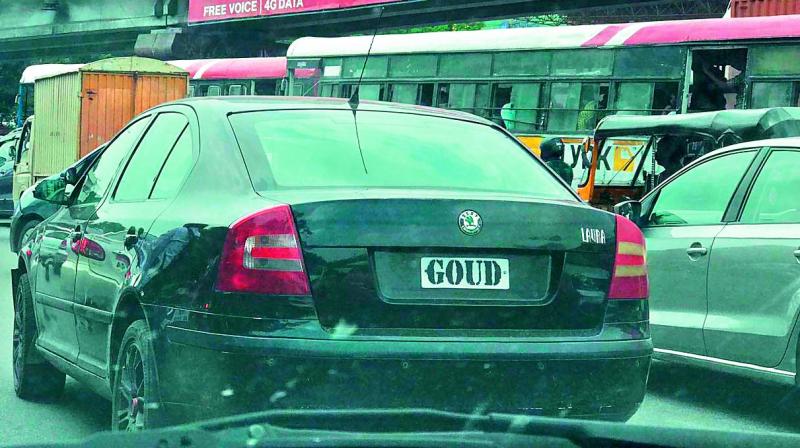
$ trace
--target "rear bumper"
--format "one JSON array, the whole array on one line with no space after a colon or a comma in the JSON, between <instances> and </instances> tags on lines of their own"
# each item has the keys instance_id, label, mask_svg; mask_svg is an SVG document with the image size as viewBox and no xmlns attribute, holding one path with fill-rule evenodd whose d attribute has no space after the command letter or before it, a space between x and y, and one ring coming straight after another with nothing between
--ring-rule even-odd
<instances>
[{"instance_id":1,"label":"rear bumper","mask_svg":"<svg viewBox=\"0 0 800 448\"><path fill-rule=\"evenodd\" d=\"M159 363L159 378L163 399L168 409L179 409L182 415L172 416L176 421L212 417L273 408L315 409L342 408L430 408L463 412L486 411L594 418L625 419L634 413L644 397L652 350L651 340L540 343L536 342L512 342L433 340L320 340L238 336L167 327L164 351Z\"/></svg>"}]
</instances>

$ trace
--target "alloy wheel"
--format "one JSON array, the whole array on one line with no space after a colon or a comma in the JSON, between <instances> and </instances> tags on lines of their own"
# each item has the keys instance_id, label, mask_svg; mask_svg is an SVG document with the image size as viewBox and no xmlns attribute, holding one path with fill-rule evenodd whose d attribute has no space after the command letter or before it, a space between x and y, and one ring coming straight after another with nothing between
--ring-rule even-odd
<instances>
[{"instance_id":1,"label":"alloy wheel","mask_svg":"<svg viewBox=\"0 0 800 448\"><path fill-rule=\"evenodd\" d=\"M21 303L20 294L16 294L16 304L14 312L13 331L12 343L13 377L15 388L18 388L24 365L24 359L23 352L24 348L22 331L23 331L24 320L23 309L24 304Z\"/></svg>"},{"instance_id":2,"label":"alloy wheel","mask_svg":"<svg viewBox=\"0 0 800 448\"><path fill-rule=\"evenodd\" d=\"M117 429L121 431L136 432L144 429L144 409L145 405L144 388L144 372L141 352L136 344L129 344L119 364L119 373L120 377L115 394L115 400L117 400Z\"/></svg>"}]
</instances>

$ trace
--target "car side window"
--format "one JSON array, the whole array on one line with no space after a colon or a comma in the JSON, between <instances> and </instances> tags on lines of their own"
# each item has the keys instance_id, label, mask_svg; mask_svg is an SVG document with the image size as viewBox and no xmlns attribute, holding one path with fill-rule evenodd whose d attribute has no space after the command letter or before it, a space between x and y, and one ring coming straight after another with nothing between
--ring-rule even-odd
<instances>
[{"instance_id":1,"label":"car side window","mask_svg":"<svg viewBox=\"0 0 800 448\"><path fill-rule=\"evenodd\" d=\"M158 115L141 140L123 173L114 195L114 201L126 202L145 201L149 196L159 172L164 164L167 157L188 124L188 119L184 115L177 113L169 112Z\"/></svg>"},{"instance_id":2,"label":"car side window","mask_svg":"<svg viewBox=\"0 0 800 448\"><path fill-rule=\"evenodd\" d=\"M117 137L105 150L88 170L83 178L83 183L77 197L72 205L76 206L99 203L113 180L120 165L132 147L136 142L149 121L149 117L145 117L132 124L123 131Z\"/></svg>"},{"instance_id":3,"label":"car side window","mask_svg":"<svg viewBox=\"0 0 800 448\"><path fill-rule=\"evenodd\" d=\"M800 152L789 150L777 150L770 154L755 182L745 204L740 222L750 224L787 223L800 223L800 198L796 194L800 189L800 179L797 175L800 170Z\"/></svg>"},{"instance_id":4,"label":"car side window","mask_svg":"<svg viewBox=\"0 0 800 448\"><path fill-rule=\"evenodd\" d=\"M648 221L650 225L658 226L683 225L706 225L720 223L736 188L756 154L754 150L730 154L715 158L694 167L680 175L661 189Z\"/></svg>"},{"instance_id":5,"label":"car side window","mask_svg":"<svg viewBox=\"0 0 800 448\"><path fill-rule=\"evenodd\" d=\"M191 132L189 127L186 127L175 146L172 150L159 175L151 195L151 199L166 199L174 197L178 192L186 177L194 164L194 159Z\"/></svg>"}]
</instances>

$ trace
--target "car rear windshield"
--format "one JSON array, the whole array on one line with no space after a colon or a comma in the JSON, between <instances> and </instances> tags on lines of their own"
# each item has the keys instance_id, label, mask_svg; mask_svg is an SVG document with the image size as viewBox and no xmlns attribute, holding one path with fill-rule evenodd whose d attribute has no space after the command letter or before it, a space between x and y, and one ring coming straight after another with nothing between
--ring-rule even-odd
<instances>
[{"instance_id":1,"label":"car rear windshield","mask_svg":"<svg viewBox=\"0 0 800 448\"><path fill-rule=\"evenodd\" d=\"M576 200L564 185L560 183L520 144L491 126L455 119L407 113L360 111L355 115L349 110L290 110L251 112L231 115L230 121L243 152L256 190L345 187L350 188L419 188L488 191L531 195L547 198Z\"/></svg>"}]
</instances>

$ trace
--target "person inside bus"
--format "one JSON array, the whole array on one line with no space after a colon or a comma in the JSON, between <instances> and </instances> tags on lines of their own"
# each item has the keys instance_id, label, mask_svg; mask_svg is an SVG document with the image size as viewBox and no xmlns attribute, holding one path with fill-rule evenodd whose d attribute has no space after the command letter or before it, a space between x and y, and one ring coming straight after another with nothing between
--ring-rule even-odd
<instances>
[{"instance_id":1,"label":"person inside bus","mask_svg":"<svg viewBox=\"0 0 800 448\"><path fill-rule=\"evenodd\" d=\"M727 108L737 108L742 106L744 91L744 77L740 71L733 78L728 79L723 68L712 66L708 64L702 64L701 68L707 77L714 85L717 90L722 94L724 101L724 109ZM728 104L727 94L733 94L735 95L733 104L729 107Z\"/></svg>"},{"instance_id":2,"label":"person inside bus","mask_svg":"<svg viewBox=\"0 0 800 448\"><path fill-rule=\"evenodd\" d=\"M723 91L719 88L719 84L715 80L716 75L714 74L713 69L709 69L708 64L698 60L693 62L692 68L694 77L691 89L691 98L689 108L691 112L712 111L721 110L725 108L725 100Z\"/></svg>"},{"instance_id":3,"label":"person inside bus","mask_svg":"<svg viewBox=\"0 0 800 448\"><path fill-rule=\"evenodd\" d=\"M662 109L662 115L676 115L678 106L677 95L674 93L669 93L669 98L666 105Z\"/></svg>"},{"instance_id":4,"label":"person inside bus","mask_svg":"<svg viewBox=\"0 0 800 448\"><path fill-rule=\"evenodd\" d=\"M564 154L564 144L560 138L548 137L541 142L540 147L541 157L545 164L558 174L567 184L571 185L573 178L573 169L563 160Z\"/></svg>"},{"instance_id":5,"label":"person inside bus","mask_svg":"<svg viewBox=\"0 0 800 448\"><path fill-rule=\"evenodd\" d=\"M723 110L727 108L727 100L725 95L733 93L736 94L736 103L733 107L740 107L743 98L744 86L743 84L744 76L740 74L729 81L726 77L723 69L702 61L693 62L694 81L692 87L692 95L689 107L691 111L712 111Z\"/></svg>"},{"instance_id":6,"label":"person inside bus","mask_svg":"<svg viewBox=\"0 0 800 448\"><path fill-rule=\"evenodd\" d=\"M600 92L598 99L594 99L586 103L578 114L577 125L577 130L589 130L594 128L602 117L599 113L607 108L607 92Z\"/></svg>"},{"instance_id":7,"label":"person inside bus","mask_svg":"<svg viewBox=\"0 0 800 448\"><path fill-rule=\"evenodd\" d=\"M500 112L503 126L508 130L512 132L515 128L516 120L516 110L512 102L509 102L503 105Z\"/></svg>"}]
</instances>

